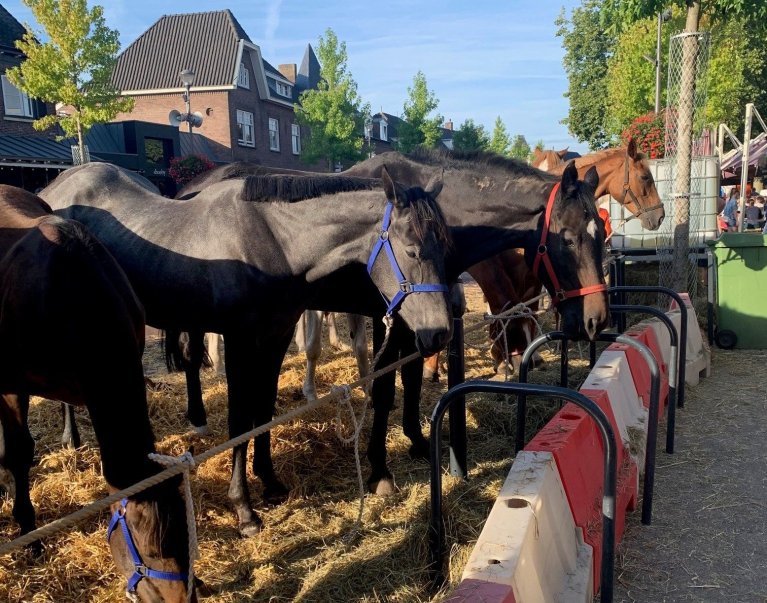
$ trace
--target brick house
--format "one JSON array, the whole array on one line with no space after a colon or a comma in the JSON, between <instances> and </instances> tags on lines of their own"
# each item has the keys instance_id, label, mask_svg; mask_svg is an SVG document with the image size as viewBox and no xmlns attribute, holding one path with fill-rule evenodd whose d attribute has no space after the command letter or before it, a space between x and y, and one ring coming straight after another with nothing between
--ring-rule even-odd
<instances>
[{"instance_id":1,"label":"brick house","mask_svg":"<svg viewBox=\"0 0 767 603\"><path fill-rule=\"evenodd\" d=\"M171 110L186 112L180 72L188 69L196 74L190 90L191 113L201 112L203 123L194 129L193 138L187 133L188 123L181 123L181 149L184 154L200 146L198 138L203 137L213 160L220 162L245 160L269 166L302 169L312 168L299 160L303 134L295 118L293 106L302 91L316 86L319 81L319 64L312 49L308 44L300 69L294 63L274 67L262 57L260 49L249 37L229 10L163 16L120 54L113 76L113 85L125 95L136 99L132 113L119 115L115 120L139 120L168 125Z\"/></svg>"},{"instance_id":2,"label":"brick house","mask_svg":"<svg viewBox=\"0 0 767 603\"><path fill-rule=\"evenodd\" d=\"M0 97L0 183L22 187L32 191L44 186L62 170L72 165L72 157L69 145L56 142L55 138L60 132L55 129L40 132L34 129L32 124L34 120L55 111L54 105L33 99L14 86L5 76L6 70L21 64L25 57L15 46L15 42L23 37L26 29L0 4L0 83L2 90Z\"/></svg>"},{"instance_id":3,"label":"brick house","mask_svg":"<svg viewBox=\"0 0 767 603\"><path fill-rule=\"evenodd\" d=\"M383 112L379 112L372 116L369 132L366 132L366 139L369 138L370 145L373 147L373 154L378 154L396 149L399 129L404 122L404 120L394 115ZM452 149L453 125L451 121L447 121L440 129L441 134L440 139L440 145L445 148Z\"/></svg>"}]
</instances>

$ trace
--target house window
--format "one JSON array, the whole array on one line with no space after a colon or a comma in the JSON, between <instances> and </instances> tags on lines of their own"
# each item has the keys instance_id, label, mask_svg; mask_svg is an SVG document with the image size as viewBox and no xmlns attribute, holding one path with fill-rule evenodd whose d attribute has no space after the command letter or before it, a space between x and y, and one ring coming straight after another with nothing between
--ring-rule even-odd
<instances>
[{"instance_id":1,"label":"house window","mask_svg":"<svg viewBox=\"0 0 767 603\"><path fill-rule=\"evenodd\" d=\"M17 88L7 79L5 75L2 75L2 89L5 115L23 117L33 117L33 105L31 99L23 92Z\"/></svg>"},{"instance_id":2,"label":"house window","mask_svg":"<svg viewBox=\"0 0 767 603\"><path fill-rule=\"evenodd\" d=\"M254 126L253 113L240 110L237 110L238 144L253 147L255 146L254 137Z\"/></svg>"},{"instance_id":3,"label":"house window","mask_svg":"<svg viewBox=\"0 0 767 603\"><path fill-rule=\"evenodd\" d=\"M291 97L292 95L291 87L285 84L280 82L276 82L276 89L278 94L285 97Z\"/></svg>"},{"instance_id":4,"label":"house window","mask_svg":"<svg viewBox=\"0 0 767 603\"><path fill-rule=\"evenodd\" d=\"M383 142L388 140L388 125L386 122L382 121L380 123L380 138Z\"/></svg>"},{"instance_id":5,"label":"house window","mask_svg":"<svg viewBox=\"0 0 767 603\"><path fill-rule=\"evenodd\" d=\"M276 151L280 151L279 132L279 123L277 119L271 118L269 120L269 138L270 150Z\"/></svg>"},{"instance_id":6,"label":"house window","mask_svg":"<svg viewBox=\"0 0 767 603\"><path fill-rule=\"evenodd\" d=\"M301 151L300 128L299 124L292 124L291 127L292 153L296 155L299 155Z\"/></svg>"},{"instance_id":7,"label":"house window","mask_svg":"<svg viewBox=\"0 0 767 603\"><path fill-rule=\"evenodd\" d=\"M245 67L244 62L240 64L238 79L238 86L249 89L250 88L249 81L249 70Z\"/></svg>"}]
</instances>

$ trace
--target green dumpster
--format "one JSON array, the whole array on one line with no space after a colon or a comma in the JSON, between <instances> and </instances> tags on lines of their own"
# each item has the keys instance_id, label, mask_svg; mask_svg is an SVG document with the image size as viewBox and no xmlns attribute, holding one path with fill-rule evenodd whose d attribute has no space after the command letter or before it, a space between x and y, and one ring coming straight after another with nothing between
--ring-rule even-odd
<instances>
[{"instance_id":1,"label":"green dumpster","mask_svg":"<svg viewBox=\"0 0 767 603\"><path fill-rule=\"evenodd\" d=\"M717 280L717 330L715 340L721 348L767 349L767 235L746 232L744 233L723 233L719 239L708 242L715 257Z\"/></svg>"}]
</instances>

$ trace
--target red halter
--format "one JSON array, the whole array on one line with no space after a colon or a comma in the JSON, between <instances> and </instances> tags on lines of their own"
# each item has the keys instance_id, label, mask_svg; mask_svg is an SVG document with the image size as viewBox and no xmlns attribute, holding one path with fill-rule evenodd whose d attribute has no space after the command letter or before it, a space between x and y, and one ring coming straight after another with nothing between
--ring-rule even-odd
<instances>
[{"instance_id":1,"label":"red halter","mask_svg":"<svg viewBox=\"0 0 767 603\"><path fill-rule=\"evenodd\" d=\"M557 182L550 193L544 219L541 238L534 261L532 269L534 274L538 275L539 266L542 260L552 284L554 291L552 301L554 305L569 298L583 296L606 291L608 286L604 283L567 291L562 289L556 275L548 253L547 245L546 245L550 227L551 215L554 205L556 194L561 184Z\"/></svg>"}]
</instances>

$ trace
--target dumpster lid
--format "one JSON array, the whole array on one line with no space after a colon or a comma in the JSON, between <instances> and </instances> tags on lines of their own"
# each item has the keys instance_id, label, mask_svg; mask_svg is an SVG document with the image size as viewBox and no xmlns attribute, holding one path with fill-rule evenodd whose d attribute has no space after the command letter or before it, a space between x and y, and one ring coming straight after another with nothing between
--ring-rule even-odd
<instances>
[{"instance_id":1,"label":"dumpster lid","mask_svg":"<svg viewBox=\"0 0 767 603\"><path fill-rule=\"evenodd\" d=\"M754 247L767 247L767 235L763 235L759 233L751 233L747 232L741 233L734 233L724 232L718 239L706 242L710 247L725 248Z\"/></svg>"}]
</instances>

